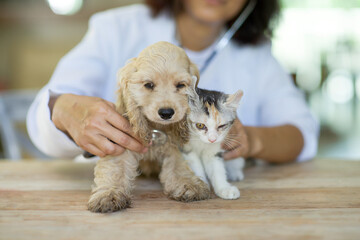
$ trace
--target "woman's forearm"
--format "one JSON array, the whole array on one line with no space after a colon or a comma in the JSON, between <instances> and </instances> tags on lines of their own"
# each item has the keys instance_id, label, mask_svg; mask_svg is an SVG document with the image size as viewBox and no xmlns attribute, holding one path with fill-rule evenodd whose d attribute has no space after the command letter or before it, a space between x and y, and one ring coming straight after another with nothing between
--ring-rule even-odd
<instances>
[{"instance_id":1,"label":"woman's forearm","mask_svg":"<svg viewBox=\"0 0 360 240\"><path fill-rule=\"evenodd\" d=\"M300 153L304 145L304 140L302 134L298 128L292 125L281 125L283 126L271 127L244 127L248 137L249 144L249 148L248 157L252 157L259 158L271 163L284 163L294 161Z\"/></svg>"}]
</instances>

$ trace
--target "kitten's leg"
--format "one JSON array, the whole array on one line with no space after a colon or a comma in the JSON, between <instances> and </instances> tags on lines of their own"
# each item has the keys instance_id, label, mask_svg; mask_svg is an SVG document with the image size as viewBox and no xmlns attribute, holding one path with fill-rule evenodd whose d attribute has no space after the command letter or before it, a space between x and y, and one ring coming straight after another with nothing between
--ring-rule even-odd
<instances>
[{"instance_id":1,"label":"kitten's leg","mask_svg":"<svg viewBox=\"0 0 360 240\"><path fill-rule=\"evenodd\" d=\"M225 166L228 180L231 181L240 181L244 179L243 169L245 164L245 162L244 158L235 158L237 159L229 160L225 161Z\"/></svg>"},{"instance_id":2,"label":"kitten's leg","mask_svg":"<svg viewBox=\"0 0 360 240\"><path fill-rule=\"evenodd\" d=\"M199 177L195 176L193 172L190 168L180 152L177 147L170 150L169 151L168 157L164 158L161 172L159 176L161 182L164 188L165 194L170 198L178 201L182 201L187 202L206 199L210 198L210 189L208 185L202 181Z\"/></svg>"},{"instance_id":3,"label":"kitten's leg","mask_svg":"<svg viewBox=\"0 0 360 240\"><path fill-rule=\"evenodd\" d=\"M196 153L192 152L188 153L184 153L182 154L184 158L187 162L195 174L197 176L207 184L209 185L204 168L200 159Z\"/></svg>"},{"instance_id":4,"label":"kitten's leg","mask_svg":"<svg viewBox=\"0 0 360 240\"><path fill-rule=\"evenodd\" d=\"M95 177L94 181L95 185L93 187L91 196L88 202L88 209L93 212L114 212L129 207L131 202L131 192L134 180L137 175L138 160L135 158L134 154L129 151L125 151L122 155L115 157L111 156L100 159L97 163L94 171Z\"/></svg>"},{"instance_id":5,"label":"kitten's leg","mask_svg":"<svg viewBox=\"0 0 360 240\"><path fill-rule=\"evenodd\" d=\"M224 161L222 158L217 157L213 157L211 158L204 158L204 165L206 173L212 185L217 196L218 196L224 199L236 199L240 197L240 193L239 189L235 186L233 186L228 182L227 181L226 177L226 173Z\"/></svg>"}]
</instances>

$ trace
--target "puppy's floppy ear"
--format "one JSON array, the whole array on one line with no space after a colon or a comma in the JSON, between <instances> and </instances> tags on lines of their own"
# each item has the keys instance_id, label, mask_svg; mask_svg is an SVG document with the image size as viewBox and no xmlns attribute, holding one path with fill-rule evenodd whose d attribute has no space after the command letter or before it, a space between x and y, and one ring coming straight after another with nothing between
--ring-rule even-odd
<instances>
[{"instance_id":1,"label":"puppy's floppy ear","mask_svg":"<svg viewBox=\"0 0 360 240\"><path fill-rule=\"evenodd\" d=\"M121 114L128 119L132 127L133 132L140 137L140 139L144 141L144 143L149 141L149 136L148 132L149 132L147 121L144 116L140 109L134 101L129 88L133 72L134 73L137 71L136 58L132 58L127 62L125 66L118 71L117 78L119 87L118 94L118 98L116 104L117 111Z\"/></svg>"},{"instance_id":2,"label":"puppy's floppy ear","mask_svg":"<svg viewBox=\"0 0 360 240\"><path fill-rule=\"evenodd\" d=\"M199 71L196 65L197 64L195 64L190 61L189 68L189 72L192 78L193 84L191 85L195 86L195 88L197 87L199 82L200 76Z\"/></svg>"},{"instance_id":3,"label":"puppy's floppy ear","mask_svg":"<svg viewBox=\"0 0 360 240\"><path fill-rule=\"evenodd\" d=\"M131 58L133 59L129 59L126 63L125 66L118 70L117 75L118 84L123 85L121 84L126 84L128 79L130 78L132 73L136 72L137 70L135 62L136 62L136 58Z\"/></svg>"},{"instance_id":4,"label":"puppy's floppy ear","mask_svg":"<svg viewBox=\"0 0 360 240\"><path fill-rule=\"evenodd\" d=\"M225 102L225 105L229 107L234 108L236 109L238 106L241 99L243 95L243 91L242 90L238 90L236 93L229 95L228 96Z\"/></svg>"},{"instance_id":5,"label":"puppy's floppy ear","mask_svg":"<svg viewBox=\"0 0 360 240\"><path fill-rule=\"evenodd\" d=\"M128 93L129 93L128 88L129 79L130 79L132 74L137 71L136 64L136 58L133 58L128 61L127 62L125 66L120 69L117 73L117 79L119 88L118 91L118 96L116 104L117 111L122 114L126 113L128 109L126 107L128 104L128 98L129 100Z\"/></svg>"}]
</instances>

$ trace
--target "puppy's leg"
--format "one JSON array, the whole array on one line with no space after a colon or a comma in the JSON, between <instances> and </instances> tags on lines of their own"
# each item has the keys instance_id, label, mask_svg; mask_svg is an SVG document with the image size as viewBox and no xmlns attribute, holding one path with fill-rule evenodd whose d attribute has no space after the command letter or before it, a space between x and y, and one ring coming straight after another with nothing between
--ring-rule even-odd
<instances>
[{"instance_id":1,"label":"puppy's leg","mask_svg":"<svg viewBox=\"0 0 360 240\"><path fill-rule=\"evenodd\" d=\"M101 212L101 213L117 211L129 207L131 202L131 191L133 187L134 180L137 174L138 161L130 151L126 151L121 155L115 157L111 156L100 159L97 163L95 169L95 180L94 178L95 185L92 190L92 194L88 203L88 209L93 212Z\"/></svg>"},{"instance_id":2,"label":"puppy's leg","mask_svg":"<svg viewBox=\"0 0 360 240\"><path fill-rule=\"evenodd\" d=\"M170 198L179 201L189 202L192 201L207 199L210 197L210 190L209 186L193 173L186 162L182 157L181 153L177 150L173 149L170 155L164 159L161 172L159 176L164 189L165 194Z\"/></svg>"}]
</instances>

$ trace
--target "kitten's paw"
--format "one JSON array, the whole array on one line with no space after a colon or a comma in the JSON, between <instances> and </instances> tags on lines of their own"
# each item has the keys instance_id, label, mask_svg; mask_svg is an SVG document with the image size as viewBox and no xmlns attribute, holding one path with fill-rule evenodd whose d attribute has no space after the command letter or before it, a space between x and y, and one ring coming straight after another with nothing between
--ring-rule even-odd
<instances>
[{"instance_id":1,"label":"kitten's paw","mask_svg":"<svg viewBox=\"0 0 360 240\"><path fill-rule=\"evenodd\" d=\"M242 170L238 169L232 169L227 172L227 176L229 181L242 181L244 179L244 175Z\"/></svg>"},{"instance_id":2,"label":"kitten's paw","mask_svg":"<svg viewBox=\"0 0 360 240\"><path fill-rule=\"evenodd\" d=\"M238 199L240 196L240 192L238 188L234 186L232 186L228 187L222 188L216 191L216 195L223 199Z\"/></svg>"},{"instance_id":3,"label":"kitten's paw","mask_svg":"<svg viewBox=\"0 0 360 240\"><path fill-rule=\"evenodd\" d=\"M118 211L126 208L130 206L131 202L131 201L130 197L123 194L122 193L109 190L105 190L107 191L97 191L93 193L92 194L88 202L88 209L92 212L94 212L105 213Z\"/></svg>"},{"instance_id":4,"label":"kitten's paw","mask_svg":"<svg viewBox=\"0 0 360 240\"><path fill-rule=\"evenodd\" d=\"M187 180L183 179L184 180L179 181L177 186L172 186L173 190L169 191L166 191L167 196L171 199L184 202L198 201L201 200L209 199L211 195L211 192L208 184L205 183L198 178L197 179L196 181Z\"/></svg>"},{"instance_id":5,"label":"kitten's paw","mask_svg":"<svg viewBox=\"0 0 360 240\"><path fill-rule=\"evenodd\" d=\"M240 181L244 179L243 169L245 165L245 160L242 158L238 158L236 159L225 161L225 165L227 174L227 177L229 181Z\"/></svg>"}]
</instances>

